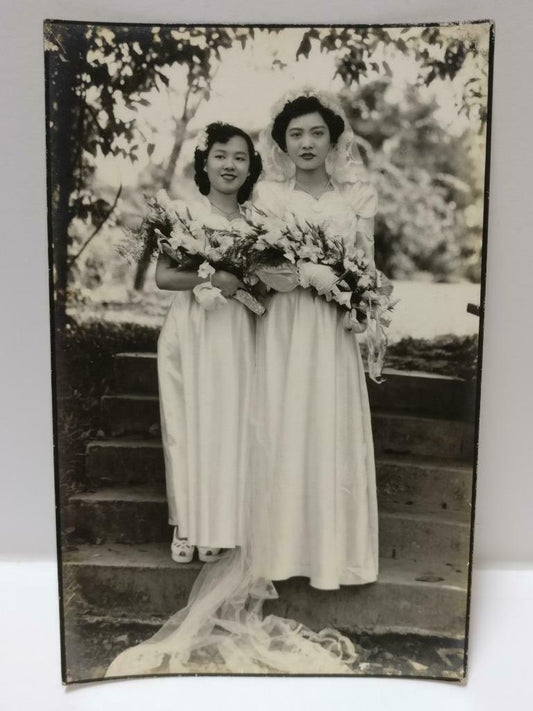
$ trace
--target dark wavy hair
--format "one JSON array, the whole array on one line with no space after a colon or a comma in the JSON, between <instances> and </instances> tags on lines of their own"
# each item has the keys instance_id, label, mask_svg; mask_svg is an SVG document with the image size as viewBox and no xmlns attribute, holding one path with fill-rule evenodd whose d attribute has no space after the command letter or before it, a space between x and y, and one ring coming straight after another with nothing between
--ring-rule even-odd
<instances>
[{"instance_id":1,"label":"dark wavy hair","mask_svg":"<svg viewBox=\"0 0 533 711\"><path fill-rule=\"evenodd\" d=\"M330 109L322 105L318 98L314 96L301 96L286 103L281 111L275 118L271 133L272 137L283 151L286 152L286 134L287 128L291 120L307 114L318 112L325 122L329 130L331 143L335 145L346 127L343 118Z\"/></svg>"},{"instance_id":2,"label":"dark wavy hair","mask_svg":"<svg viewBox=\"0 0 533 711\"><path fill-rule=\"evenodd\" d=\"M210 182L205 167L208 155L214 143L226 144L233 136L241 136L247 144L250 162L250 173L236 195L239 203L243 203L249 198L256 183L262 171L262 161L259 153L255 150L254 145L249 135L238 127L223 122L213 122L206 127L207 141L206 150L197 147L194 154L194 181L203 195L208 195L210 190Z\"/></svg>"}]
</instances>

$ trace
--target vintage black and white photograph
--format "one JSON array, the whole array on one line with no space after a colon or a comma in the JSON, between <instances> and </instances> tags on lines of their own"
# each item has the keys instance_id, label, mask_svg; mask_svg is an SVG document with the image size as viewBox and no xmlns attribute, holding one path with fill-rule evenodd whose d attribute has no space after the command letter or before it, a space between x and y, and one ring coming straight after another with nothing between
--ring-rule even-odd
<instances>
[{"instance_id":1,"label":"vintage black and white photograph","mask_svg":"<svg viewBox=\"0 0 533 711\"><path fill-rule=\"evenodd\" d=\"M466 678L485 270L493 24L488 22L393 26L272 26L105 24L48 20L44 27L46 88L51 317L58 553L63 682L70 683L125 677L186 674L391 676L464 682Z\"/></svg>"}]
</instances>

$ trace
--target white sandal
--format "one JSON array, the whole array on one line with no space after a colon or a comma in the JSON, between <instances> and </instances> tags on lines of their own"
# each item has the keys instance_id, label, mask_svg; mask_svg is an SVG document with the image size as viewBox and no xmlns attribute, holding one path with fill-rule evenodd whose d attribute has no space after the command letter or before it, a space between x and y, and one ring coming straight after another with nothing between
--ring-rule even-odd
<instances>
[{"instance_id":1,"label":"white sandal","mask_svg":"<svg viewBox=\"0 0 533 711\"><path fill-rule=\"evenodd\" d=\"M211 563L216 561L220 556L220 548L204 547L198 547L198 557L201 562L207 563Z\"/></svg>"},{"instance_id":2,"label":"white sandal","mask_svg":"<svg viewBox=\"0 0 533 711\"><path fill-rule=\"evenodd\" d=\"M174 562L182 564L190 563L193 558L195 546L189 544L187 538L179 538L178 533L178 528L174 527L173 539L171 545L171 557Z\"/></svg>"}]
</instances>

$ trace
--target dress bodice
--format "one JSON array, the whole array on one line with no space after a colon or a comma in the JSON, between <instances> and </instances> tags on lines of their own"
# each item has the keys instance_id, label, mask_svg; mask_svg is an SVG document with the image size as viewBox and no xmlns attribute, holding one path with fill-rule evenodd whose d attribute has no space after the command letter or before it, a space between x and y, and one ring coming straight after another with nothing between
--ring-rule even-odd
<instances>
[{"instance_id":1,"label":"dress bodice","mask_svg":"<svg viewBox=\"0 0 533 711\"><path fill-rule=\"evenodd\" d=\"M371 239L373 231L373 217L377 209L377 196L374 187L368 183L345 184L326 191L318 198L295 188L294 182L282 183L264 181L257 184L253 202L267 214L284 220L291 215L310 222L327 226L328 231L344 239L354 239L356 232L362 232Z\"/></svg>"},{"instance_id":2,"label":"dress bodice","mask_svg":"<svg viewBox=\"0 0 533 711\"><path fill-rule=\"evenodd\" d=\"M165 191L162 190L157 193L156 197L161 205L170 211L174 209L181 214L189 214L197 227L207 227L212 229L225 230L235 227L245 227L246 224L244 220L245 209L245 205L238 205L239 211L242 217L237 217L231 220L214 210L212 205L207 196L197 194L194 198L185 200L181 199L172 200Z\"/></svg>"}]
</instances>

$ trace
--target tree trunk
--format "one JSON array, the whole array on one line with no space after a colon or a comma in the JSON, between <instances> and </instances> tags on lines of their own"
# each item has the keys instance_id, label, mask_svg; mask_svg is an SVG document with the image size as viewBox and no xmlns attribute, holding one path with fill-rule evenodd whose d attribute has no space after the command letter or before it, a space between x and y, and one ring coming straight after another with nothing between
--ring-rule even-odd
<instances>
[{"instance_id":1,"label":"tree trunk","mask_svg":"<svg viewBox=\"0 0 533 711\"><path fill-rule=\"evenodd\" d=\"M72 139L73 127L77 125L79 109L79 100L75 93L76 79L76 66L74 61L61 62L56 56L48 57L47 109L48 130L47 134L49 211L49 227L50 253L52 262L51 285L51 296L56 330L63 328L66 322L66 308L68 281L68 265L69 227L73 216L69 203L75 180L74 176L77 147Z\"/></svg>"}]
</instances>

